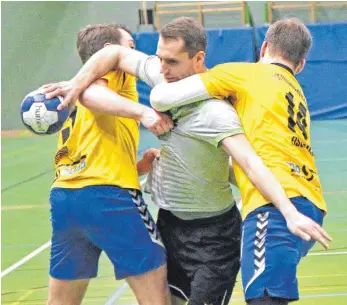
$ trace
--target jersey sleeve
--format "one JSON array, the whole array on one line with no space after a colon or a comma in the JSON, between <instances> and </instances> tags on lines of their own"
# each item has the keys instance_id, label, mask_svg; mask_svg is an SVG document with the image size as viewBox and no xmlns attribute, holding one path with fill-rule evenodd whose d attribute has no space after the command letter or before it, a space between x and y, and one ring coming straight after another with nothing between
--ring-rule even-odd
<instances>
[{"instance_id":1,"label":"jersey sleeve","mask_svg":"<svg viewBox=\"0 0 347 305\"><path fill-rule=\"evenodd\" d=\"M207 100L209 101L202 102L199 106L199 114L193 122L189 131L190 135L203 141L207 142L216 147L219 147L220 143L224 138L238 134L244 133L238 116L233 106L229 103L225 101L213 100Z\"/></svg>"},{"instance_id":2,"label":"jersey sleeve","mask_svg":"<svg viewBox=\"0 0 347 305\"><path fill-rule=\"evenodd\" d=\"M128 74L124 73L124 77L125 79L121 90L120 95L131 100L135 102L138 102L139 98L136 85L136 77L133 76Z\"/></svg>"},{"instance_id":3,"label":"jersey sleeve","mask_svg":"<svg viewBox=\"0 0 347 305\"><path fill-rule=\"evenodd\" d=\"M105 81L110 82L114 76L114 71L111 71L109 72L105 75L102 77L100 78L105 80L107 80Z\"/></svg>"},{"instance_id":4,"label":"jersey sleeve","mask_svg":"<svg viewBox=\"0 0 347 305\"><path fill-rule=\"evenodd\" d=\"M160 71L161 70L160 63L160 59L156 56L148 56L139 62L136 73L142 81L143 81L151 87L153 87L159 84L164 81L164 77Z\"/></svg>"},{"instance_id":5,"label":"jersey sleeve","mask_svg":"<svg viewBox=\"0 0 347 305\"><path fill-rule=\"evenodd\" d=\"M108 88L115 90L118 94L135 102L138 102L138 94L136 84L136 77L130 75L124 72L120 71L110 71L110 72L103 76L102 79L106 80L107 82L112 84L112 82L115 78L119 78L121 86L116 88L120 88L118 89L112 87L112 86Z\"/></svg>"},{"instance_id":6,"label":"jersey sleeve","mask_svg":"<svg viewBox=\"0 0 347 305\"><path fill-rule=\"evenodd\" d=\"M234 99L241 99L245 93L246 89L248 74L248 63L227 63L225 64L218 65L208 71L204 73L200 74L201 79L208 93L213 97L218 99L222 99L231 97Z\"/></svg>"}]
</instances>

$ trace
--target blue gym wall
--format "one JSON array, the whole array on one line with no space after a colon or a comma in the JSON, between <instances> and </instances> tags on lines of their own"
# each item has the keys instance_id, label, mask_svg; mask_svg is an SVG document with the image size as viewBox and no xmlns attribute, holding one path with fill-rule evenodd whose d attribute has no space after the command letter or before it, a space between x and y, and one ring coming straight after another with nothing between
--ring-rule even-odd
<instances>
[{"instance_id":1,"label":"blue gym wall","mask_svg":"<svg viewBox=\"0 0 347 305\"><path fill-rule=\"evenodd\" d=\"M1 21L2 47L1 51L2 77L1 107L2 129L23 129L19 116L19 105L25 94L45 83L49 82L69 79L78 70L81 64L75 49L76 32L86 24L108 22L116 22L128 24L132 31L137 31L138 10L141 6L139 2L128 2L124 1L114 2L53 2L8 2L1 2ZM307 97L313 119L331 119L347 117L347 23L324 24L310 25L313 37L313 47L308 56L308 61L305 69L298 77ZM226 61L246 61L251 62L255 60L255 45L259 47L267 27L259 26L255 28L246 27L242 28L208 30L207 66L211 67ZM137 48L149 54L154 54L158 37L158 33L136 33ZM248 2L256 24L262 24L264 2ZM148 96L149 88L142 84L138 85L142 103L148 102ZM153 2L149 2L148 8L153 7Z\"/></svg>"}]
</instances>

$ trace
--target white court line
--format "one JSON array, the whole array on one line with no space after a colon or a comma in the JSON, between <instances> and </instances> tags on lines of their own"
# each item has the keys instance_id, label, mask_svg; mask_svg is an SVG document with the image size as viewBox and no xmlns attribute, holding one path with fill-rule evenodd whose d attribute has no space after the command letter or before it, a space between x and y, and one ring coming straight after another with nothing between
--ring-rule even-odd
<instances>
[{"instance_id":1,"label":"white court line","mask_svg":"<svg viewBox=\"0 0 347 305\"><path fill-rule=\"evenodd\" d=\"M128 285L127 283L124 283L121 287L117 288L113 294L108 300L105 304L106 305L113 305L116 300L125 292L126 289L127 291Z\"/></svg>"},{"instance_id":2,"label":"white court line","mask_svg":"<svg viewBox=\"0 0 347 305\"><path fill-rule=\"evenodd\" d=\"M32 252L16 263L9 267L1 273L1 278L5 276L21 266L34 257L43 251L51 246L51 241L49 241L47 242Z\"/></svg>"},{"instance_id":3,"label":"white court line","mask_svg":"<svg viewBox=\"0 0 347 305\"><path fill-rule=\"evenodd\" d=\"M22 259L1 272L1 276L0 278L2 278L15 270L33 258L43 251L50 247L51 245L51 241L47 241L46 243L42 245L38 248L26 256ZM146 177L140 181L141 187L143 187L146 181Z\"/></svg>"},{"instance_id":4,"label":"white court line","mask_svg":"<svg viewBox=\"0 0 347 305\"><path fill-rule=\"evenodd\" d=\"M341 293L323 294L314 294L300 295L300 299L311 299L327 297L342 297L347 296L347 292L343 292ZM237 301L244 301L244 298L232 298L231 297L230 302ZM133 303L131 304L125 304L128 305L138 305L137 303Z\"/></svg>"},{"instance_id":5,"label":"white court line","mask_svg":"<svg viewBox=\"0 0 347 305\"><path fill-rule=\"evenodd\" d=\"M336 162L343 161L347 161L347 158L340 158L326 159L322 159L316 158L316 160L314 161L319 162Z\"/></svg>"},{"instance_id":6,"label":"white court line","mask_svg":"<svg viewBox=\"0 0 347 305\"><path fill-rule=\"evenodd\" d=\"M323 294L311 294L299 296L301 297L299 298L306 299L318 298L325 297L332 297L347 296L347 292L342 292L344 293L339 293Z\"/></svg>"},{"instance_id":7,"label":"white court line","mask_svg":"<svg viewBox=\"0 0 347 305\"><path fill-rule=\"evenodd\" d=\"M308 256L322 256L337 255L347 255L347 251L342 251L344 252L329 252L313 253L308 253Z\"/></svg>"}]
</instances>

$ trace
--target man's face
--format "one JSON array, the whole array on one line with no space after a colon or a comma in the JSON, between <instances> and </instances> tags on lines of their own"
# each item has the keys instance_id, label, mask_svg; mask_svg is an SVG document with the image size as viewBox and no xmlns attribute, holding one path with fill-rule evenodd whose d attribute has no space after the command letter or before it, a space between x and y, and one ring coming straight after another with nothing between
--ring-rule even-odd
<instances>
[{"instance_id":1,"label":"man's face","mask_svg":"<svg viewBox=\"0 0 347 305\"><path fill-rule=\"evenodd\" d=\"M161 62L161 73L163 73L164 77L167 82L174 82L195 74L198 73L198 67L197 63L196 56L190 58L188 53L184 49L184 42L182 38L176 39L164 39L160 37L158 43L156 55L160 58Z\"/></svg>"}]
</instances>

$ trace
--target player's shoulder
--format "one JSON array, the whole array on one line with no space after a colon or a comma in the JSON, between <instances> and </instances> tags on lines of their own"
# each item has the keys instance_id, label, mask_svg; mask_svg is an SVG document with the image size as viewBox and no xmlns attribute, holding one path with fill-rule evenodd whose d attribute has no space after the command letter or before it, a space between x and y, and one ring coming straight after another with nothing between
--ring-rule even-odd
<instances>
[{"instance_id":1,"label":"player's shoulder","mask_svg":"<svg viewBox=\"0 0 347 305\"><path fill-rule=\"evenodd\" d=\"M111 70L113 71L109 71L108 73L101 77L101 79L103 79L107 81L109 83L117 81L117 80L125 78L125 72L124 72L120 70Z\"/></svg>"},{"instance_id":2,"label":"player's shoulder","mask_svg":"<svg viewBox=\"0 0 347 305\"><path fill-rule=\"evenodd\" d=\"M120 70L112 70L102 77L101 79L106 80L108 84L107 86L112 89L118 91L122 89L124 85L130 82L135 82L136 78L135 77Z\"/></svg>"},{"instance_id":3,"label":"player's shoulder","mask_svg":"<svg viewBox=\"0 0 347 305\"><path fill-rule=\"evenodd\" d=\"M241 128L240 121L236 111L232 105L228 101L215 99L211 99L201 103L199 106L200 114L199 112L198 120L201 126L207 127L216 132L223 132L232 130L236 128Z\"/></svg>"},{"instance_id":4,"label":"player's shoulder","mask_svg":"<svg viewBox=\"0 0 347 305\"><path fill-rule=\"evenodd\" d=\"M223 73L242 74L244 73L251 74L249 73L258 69L258 64L256 63L242 62L228 62L230 63L225 63L217 65L211 70L213 70L218 73L218 72Z\"/></svg>"},{"instance_id":5,"label":"player's shoulder","mask_svg":"<svg viewBox=\"0 0 347 305\"><path fill-rule=\"evenodd\" d=\"M199 104L199 110L202 116L207 117L211 119L223 119L232 118L237 115L237 114L235 109L230 102L223 100L214 99L210 99L205 101L204 101Z\"/></svg>"}]
</instances>

